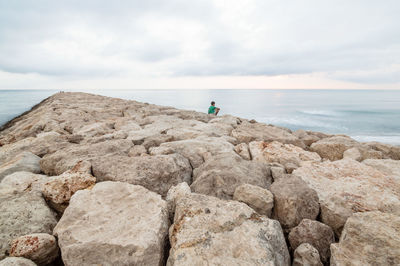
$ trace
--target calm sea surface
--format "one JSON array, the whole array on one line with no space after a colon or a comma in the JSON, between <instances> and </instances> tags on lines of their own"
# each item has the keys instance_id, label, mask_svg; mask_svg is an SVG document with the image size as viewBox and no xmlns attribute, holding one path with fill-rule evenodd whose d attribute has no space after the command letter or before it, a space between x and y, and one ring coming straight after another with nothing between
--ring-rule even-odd
<instances>
[{"instance_id":1,"label":"calm sea surface","mask_svg":"<svg viewBox=\"0 0 400 266\"><path fill-rule=\"evenodd\" d=\"M378 141L393 144L400 145L400 90L272 90L92 90L87 92L108 96L129 99L161 105L172 106L179 108L206 112L212 99L216 102L216 106L221 108L221 115L228 114L286 127L294 130L301 129L348 135L360 141ZM29 109L40 101L56 92L47 90L0 90L0 125Z\"/></svg>"}]
</instances>

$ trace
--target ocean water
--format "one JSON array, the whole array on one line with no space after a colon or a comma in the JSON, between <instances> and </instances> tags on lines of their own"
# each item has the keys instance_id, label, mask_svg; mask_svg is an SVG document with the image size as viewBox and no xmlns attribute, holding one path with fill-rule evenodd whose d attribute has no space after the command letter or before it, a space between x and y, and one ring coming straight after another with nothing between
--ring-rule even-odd
<instances>
[{"instance_id":1,"label":"ocean water","mask_svg":"<svg viewBox=\"0 0 400 266\"><path fill-rule=\"evenodd\" d=\"M335 134L346 134L360 141L378 141L391 144L400 145L400 90L85 90L88 92L108 96L134 100L184 109L206 112L212 100L216 102L216 106L221 108L220 115L229 114L289 128L293 130L303 129ZM51 90L0 90L0 125L25 111L57 91Z\"/></svg>"}]
</instances>

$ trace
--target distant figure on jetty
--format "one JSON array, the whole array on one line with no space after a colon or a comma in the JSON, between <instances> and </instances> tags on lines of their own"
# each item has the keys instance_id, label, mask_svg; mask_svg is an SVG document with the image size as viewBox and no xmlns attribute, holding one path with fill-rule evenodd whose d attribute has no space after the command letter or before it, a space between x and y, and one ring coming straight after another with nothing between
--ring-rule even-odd
<instances>
[{"instance_id":1,"label":"distant figure on jetty","mask_svg":"<svg viewBox=\"0 0 400 266\"><path fill-rule=\"evenodd\" d=\"M221 108L215 107L215 102L213 101L212 100L211 105L208 110L208 114L213 114L217 115L220 109Z\"/></svg>"}]
</instances>

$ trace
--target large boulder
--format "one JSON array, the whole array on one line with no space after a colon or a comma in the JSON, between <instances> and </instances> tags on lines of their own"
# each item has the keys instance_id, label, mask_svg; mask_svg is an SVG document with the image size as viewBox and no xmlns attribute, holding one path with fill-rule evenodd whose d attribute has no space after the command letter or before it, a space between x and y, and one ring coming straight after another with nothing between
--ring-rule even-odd
<instances>
[{"instance_id":1,"label":"large boulder","mask_svg":"<svg viewBox=\"0 0 400 266\"><path fill-rule=\"evenodd\" d=\"M4 163L0 165L0 181L6 176L11 174L15 172L24 171L35 173L37 174L41 172L39 162L41 158L34 154L30 152L23 152L11 160Z\"/></svg>"},{"instance_id":2,"label":"large boulder","mask_svg":"<svg viewBox=\"0 0 400 266\"><path fill-rule=\"evenodd\" d=\"M373 168L357 161L349 159L345 159L333 162L327 161L320 163L307 163L293 172L318 193L321 209L321 216L322 222L330 226L338 237L340 233L346 221L353 213L374 210L378 210L385 212L400 214L400 185L398 181L392 177L388 176Z\"/></svg>"},{"instance_id":3,"label":"large boulder","mask_svg":"<svg viewBox=\"0 0 400 266\"><path fill-rule=\"evenodd\" d=\"M242 184L236 188L232 199L245 203L256 211L260 214L269 217L271 216L271 212L273 208L274 204L273 194L266 189L256 186L248 184Z\"/></svg>"},{"instance_id":4,"label":"large boulder","mask_svg":"<svg viewBox=\"0 0 400 266\"><path fill-rule=\"evenodd\" d=\"M236 201L225 201L214 197L193 193L177 199L174 223L170 228L169 236L171 247L167 265L290 265L290 258L279 222L259 215L246 205Z\"/></svg>"},{"instance_id":5,"label":"large boulder","mask_svg":"<svg viewBox=\"0 0 400 266\"><path fill-rule=\"evenodd\" d=\"M303 142L306 146L310 146L312 143L316 142L322 138L315 134L310 134L304 130L300 129L294 132L293 131L293 136L294 135L299 138L299 139L303 141Z\"/></svg>"},{"instance_id":6,"label":"large boulder","mask_svg":"<svg viewBox=\"0 0 400 266\"><path fill-rule=\"evenodd\" d=\"M396 179L400 182L400 160L384 159L368 159L361 162L364 164L374 168L379 171L386 175L392 176L392 177Z\"/></svg>"},{"instance_id":7,"label":"large boulder","mask_svg":"<svg viewBox=\"0 0 400 266\"><path fill-rule=\"evenodd\" d=\"M71 145L65 148L53 153L45 155L40 162L41 170L48 175L59 175L66 171L71 169L80 161L85 161L92 162L97 160L105 156L117 155L122 156L127 156L129 152L130 148L134 146L132 142L128 140L124 139L119 139L115 140L111 140L94 144L79 144Z\"/></svg>"},{"instance_id":8,"label":"large boulder","mask_svg":"<svg viewBox=\"0 0 400 266\"><path fill-rule=\"evenodd\" d=\"M294 257L292 266L323 266L322 262L321 262L319 254L317 250L311 245L307 243L304 243L299 246L298 246L294 252Z\"/></svg>"},{"instance_id":9,"label":"large boulder","mask_svg":"<svg viewBox=\"0 0 400 266\"><path fill-rule=\"evenodd\" d=\"M264 124L260 123L255 123L243 122L238 126L231 132L231 136L235 137L240 143L245 142L243 143L248 143L252 141L261 141L268 142L277 141L282 143L291 144L304 148L305 144L297 137L286 130L279 127Z\"/></svg>"},{"instance_id":10,"label":"large boulder","mask_svg":"<svg viewBox=\"0 0 400 266\"><path fill-rule=\"evenodd\" d=\"M197 168L205 162L210 156L214 156L223 153L233 153L234 146L223 138L209 137L200 137L195 139L176 141L163 143L158 147L150 149L150 154L155 155L174 153L178 153L189 159L190 163L193 168Z\"/></svg>"},{"instance_id":11,"label":"large boulder","mask_svg":"<svg viewBox=\"0 0 400 266\"><path fill-rule=\"evenodd\" d=\"M380 152L383 154L383 158L387 159L400 160L400 147L398 146L390 145L377 142L369 142L364 144L367 146L372 149Z\"/></svg>"},{"instance_id":12,"label":"large boulder","mask_svg":"<svg viewBox=\"0 0 400 266\"><path fill-rule=\"evenodd\" d=\"M168 216L167 203L161 199L161 196L142 187L125 183L108 181L96 184L92 190L80 190L73 195L67 208L58 224L53 230L58 239L63 261L67 265L93 265L97 264L108 265L161 265L164 259L164 248L168 231Z\"/></svg>"},{"instance_id":13,"label":"large boulder","mask_svg":"<svg viewBox=\"0 0 400 266\"><path fill-rule=\"evenodd\" d=\"M289 239L290 245L293 250L297 249L301 244L306 243L310 244L317 249L323 263L328 263L330 256L330 245L335 242L335 238L333 230L328 226L320 222L307 219L303 219L301 223L290 231L288 239Z\"/></svg>"},{"instance_id":14,"label":"large boulder","mask_svg":"<svg viewBox=\"0 0 400 266\"><path fill-rule=\"evenodd\" d=\"M222 199L232 199L236 187L242 184L249 184L259 186L263 188L268 188L272 181L269 167L266 165L261 163L245 160L235 153L224 153L212 157L201 166L193 170L193 182L191 186L192 191L199 193L218 197Z\"/></svg>"},{"instance_id":15,"label":"large boulder","mask_svg":"<svg viewBox=\"0 0 400 266\"><path fill-rule=\"evenodd\" d=\"M331 265L335 266L344 265L400 265L400 216L376 211L371 212L357 213L348 219L344 227L339 243L331 245Z\"/></svg>"},{"instance_id":16,"label":"large boulder","mask_svg":"<svg viewBox=\"0 0 400 266\"><path fill-rule=\"evenodd\" d=\"M30 193L14 194L0 194L0 259L4 258L9 250L10 242L17 237L34 233L46 233L51 234L53 229L57 222L55 213L48 207L45 201L39 193L35 192L28 192Z\"/></svg>"},{"instance_id":17,"label":"large boulder","mask_svg":"<svg viewBox=\"0 0 400 266\"><path fill-rule=\"evenodd\" d=\"M36 174L29 172L21 171L23 172L16 172L3 178L0 184L0 191L4 189L10 189L17 192L31 191L42 192L43 190L43 185L48 181L48 177L44 175Z\"/></svg>"},{"instance_id":18,"label":"large boulder","mask_svg":"<svg viewBox=\"0 0 400 266\"><path fill-rule=\"evenodd\" d=\"M92 162L93 175L96 177L97 181L117 181L126 182L132 184L144 186L148 189L164 196L166 195L171 186L177 185L178 183L183 182L191 183L191 179L192 169L187 159L179 154L170 154L168 155L142 156L138 157L116 156L104 156Z\"/></svg>"},{"instance_id":19,"label":"large boulder","mask_svg":"<svg viewBox=\"0 0 400 266\"><path fill-rule=\"evenodd\" d=\"M296 226L304 219L308 219L315 220L319 213L319 202L317 193L306 185L302 180L296 177L288 177L276 181L271 185L270 190L274 197L274 202L273 217L279 221L284 229L289 229Z\"/></svg>"},{"instance_id":20,"label":"large boulder","mask_svg":"<svg viewBox=\"0 0 400 266\"><path fill-rule=\"evenodd\" d=\"M53 235L42 233L38 233L36 234L32 234L19 237L13 240L11 244L10 256L19 257L23 257L29 259L33 261L39 265L48 265L54 261L59 255L59 250L56 239Z\"/></svg>"},{"instance_id":21,"label":"large boulder","mask_svg":"<svg viewBox=\"0 0 400 266\"><path fill-rule=\"evenodd\" d=\"M0 261L0 266L37 266L37 264L30 260L22 257L8 257Z\"/></svg>"},{"instance_id":22,"label":"large boulder","mask_svg":"<svg viewBox=\"0 0 400 266\"><path fill-rule=\"evenodd\" d=\"M76 191L90 187L94 185L97 179L90 174L91 165L87 162L81 161L76 164L73 169L69 170L58 176L49 177L47 182L43 186L43 195L53 208L59 212L62 213L68 205L71 197Z\"/></svg>"},{"instance_id":23,"label":"large boulder","mask_svg":"<svg viewBox=\"0 0 400 266\"><path fill-rule=\"evenodd\" d=\"M307 161L321 161L321 157L317 153L313 152L306 151L299 147L291 144L285 144L275 141L269 143L260 141L255 141L250 143L249 142L249 147L252 159L256 161L268 163L278 163L286 167L286 168L290 168L290 165L294 165L296 168L300 166L302 162Z\"/></svg>"},{"instance_id":24,"label":"large boulder","mask_svg":"<svg viewBox=\"0 0 400 266\"><path fill-rule=\"evenodd\" d=\"M244 143L240 143L234 147L235 152L240 155L243 159L250 160L251 160L251 156L249 150L248 144Z\"/></svg>"}]
</instances>

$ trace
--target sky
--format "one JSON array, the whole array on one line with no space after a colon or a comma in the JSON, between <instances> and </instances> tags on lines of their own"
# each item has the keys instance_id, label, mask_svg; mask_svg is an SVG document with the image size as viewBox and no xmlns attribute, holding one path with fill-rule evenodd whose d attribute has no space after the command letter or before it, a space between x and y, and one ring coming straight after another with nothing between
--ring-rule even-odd
<instances>
[{"instance_id":1,"label":"sky","mask_svg":"<svg viewBox=\"0 0 400 266\"><path fill-rule=\"evenodd\" d=\"M153 89L297 89L400 89L400 1L396 0L230 0L113 0L66 0L62 1L46 0L0 0L0 89Z\"/></svg>"}]
</instances>

